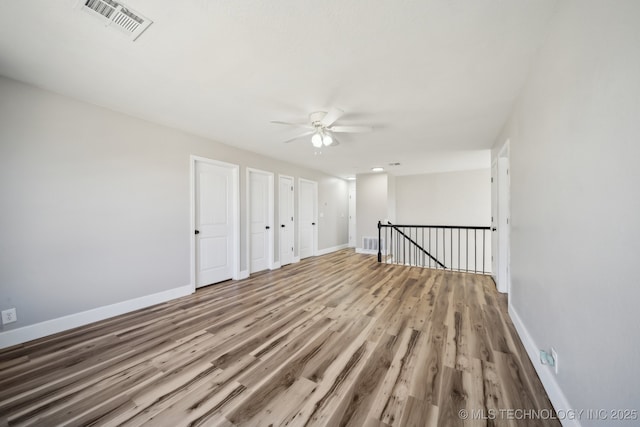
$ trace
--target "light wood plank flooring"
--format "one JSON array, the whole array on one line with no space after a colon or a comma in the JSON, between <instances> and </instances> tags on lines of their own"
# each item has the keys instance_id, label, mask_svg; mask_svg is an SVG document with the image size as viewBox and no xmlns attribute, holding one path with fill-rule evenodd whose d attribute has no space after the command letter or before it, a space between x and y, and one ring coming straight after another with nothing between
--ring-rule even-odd
<instances>
[{"instance_id":1,"label":"light wood plank flooring","mask_svg":"<svg viewBox=\"0 0 640 427\"><path fill-rule=\"evenodd\" d=\"M463 408L490 419L491 410L552 408L548 399L506 312L504 297L498 294L490 277L381 264L372 257L346 250L291 265L276 271L257 274L246 280L227 282L198 290L194 295L0 351L0 425L68 425L235 426L317 425L338 426L560 425L547 420L469 419L463 422L458 412Z\"/></svg>"}]
</instances>

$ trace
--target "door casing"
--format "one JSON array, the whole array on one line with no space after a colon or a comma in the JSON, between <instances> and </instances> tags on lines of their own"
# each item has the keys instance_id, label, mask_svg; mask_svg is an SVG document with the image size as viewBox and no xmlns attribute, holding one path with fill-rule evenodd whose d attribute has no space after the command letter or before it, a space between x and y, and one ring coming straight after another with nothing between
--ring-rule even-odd
<instances>
[{"instance_id":1,"label":"door casing","mask_svg":"<svg viewBox=\"0 0 640 427\"><path fill-rule=\"evenodd\" d=\"M294 178L290 176L283 175L279 175L279 198L278 223L277 227L279 230L279 255L280 265L283 266L294 262L295 257L293 248L295 240L295 231L294 208L295 205ZM283 197L283 191L287 191L289 198ZM285 225L284 229L281 225Z\"/></svg>"},{"instance_id":2,"label":"door casing","mask_svg":"<svg viewBox=\"0 0 640 427\"><path fill-rule=\"evenodd\" d=\"M234 222L233 227L232 274L232 279L238 280L240 276L240 220L239 197L239 165L229 163L203 157L191 155L190 158L190 226L188 231L190 238L190 285L195 293L197 280L196 279L196 249L195 226L196 202L196 188L195 184L196 162L200 162L217 166L231 169L232 173L232 217Z\"/></svg>"},{"instance_id":3,"label":"door casing","mask_svg":"<svg viewBox=\"0 0 640 427\"><path fill-rule=\"evenodd\" d=\"M252 202L251 198L252 190L252 174L262 175L267 181L267 190L266 225L270 228L265 231L266 239L266 269L273 269L274 261L274 173L252 168L247 168L246 173L246 198L247 202L246 206L247 218L246 238L247 256L247 268L250 274L253 272L251 262L252 262L251 255L252 251L251 240L252 231L251 226L252 220L251 216L252 210Z\"/></svg>"},{"instance_id":4,"label":"door casing","mask_svg":"<svg viewBox=\"0 0 640 427\"><path fill-rule=\"evenodd\" d=\"M508 139L500 150L496 159L492 166L492 176L493 180L492 191L492 228L497 228L492 233L492 252L494 259L493 267L495 266L493 273L498 292L509 293L511 284L510 275L510 229L511 225L510 210L510 173L509 156L510 142Z\"/></svg>"},{"instance_id":5,"label":"door casing","mask_svg":"<svg viewBox=\"0 0 640 427\"><path fill-rule=\"evenodd\" d=\"M298 245L299 257L302 259L311 256L317 255L318 247L318 230L319 226L318 221L318 197L317 182L309 180L303 178L299 178L298 195ZM312 226L311 238L312 240L310 249L308 254L303 254L301 242L309 224L303 224L302 221L309 221L316 224ZM308 207L303 206L304 200L303 193L308 190L312 190L311 204L312 202L311 213L312 218L304 218L302 212L302 211Z\"/></svg>"}]
</instances>

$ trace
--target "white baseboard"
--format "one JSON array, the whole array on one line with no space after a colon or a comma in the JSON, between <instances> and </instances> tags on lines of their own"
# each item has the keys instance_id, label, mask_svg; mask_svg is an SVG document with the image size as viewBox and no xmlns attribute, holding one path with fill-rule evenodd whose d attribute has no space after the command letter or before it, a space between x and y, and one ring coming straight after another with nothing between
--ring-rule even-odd
<instances>
[{"instance_id":1,"label":"white baseboard","mask_svg":"<svg viewBox=\"0 0 640 427\"><path fill-rule=\"evenodd\" d=\"M294 257L292 263L299 263L301 260L302 259L298 256L296 257Z\"/></svg>"},{"instance_id":2,"label":"white baseboard","mask_svg":"<svg viewBox=\"0 0 640 427\"><path fill-rule=\"evenodd\" d=\"M274 270L282 268L281 267L281 263L279 262L274 262L270 269L270 270Z\"/></svg>"},{"instance_id":3,"label":"white baseboard","mask_svg":"<svg viewBox=\"0 0 640 427\"><path fill-rule=\"evenodd\" d=\"M513 306L509 303L508 310L509 314L516 329L532 363L553 406L558 413L565 414L570 413L574 411L556 380L555 375L549 367L540 363L539 348L530 334L519 316ZM569 419L569 417L563 417L559 416L561 424L565 427L581 427L581 422L577 419Z\"/></svg>"},{"instance_id":4,"label":"white baseboard","mask_svg":"<svg viewBox=\"0 0 640 427\"><path fill-rule=\"evenodd\" d=\"M237 280L242 280L247 278L251 275L250 274L248 270L244 270L239 272L239 275Z\"/></svg>"},{"instance_id":5,"label":"white baseboard","mask_svg":"<svg viewBox=\"0 0 640 427\"><path fill-rule=\"evenodd\" d=\"M182 287L169 290L101 307L96 308L27 326L2 332L0 334L0 348L5 348L43 337L126 313L161 303L194 293L194 285L187 285Z\"/></svg>"},{"instance_id":6,"label":"white baseboard","mask_svg":"<svg viewBox=\"0 0 640 427\"><path fill-rule=\"evenodd\" d=\"M323 249L317 251L317 256L325 255L334 252L344 249L348 248L348 244L342 244L344 245L340 245Z\"/></svg>"},{"instance_id":7,"label":"white baseboard","mask_svg":"<svg viewBox=\"0 0 640 427\"><path fill-rule=\"evenodd\" d=\"M355 251L356 253L361 254L373 255L377 255L377 250L373 250L360 248L356 248Z\"/></svg>"}]
</instances>

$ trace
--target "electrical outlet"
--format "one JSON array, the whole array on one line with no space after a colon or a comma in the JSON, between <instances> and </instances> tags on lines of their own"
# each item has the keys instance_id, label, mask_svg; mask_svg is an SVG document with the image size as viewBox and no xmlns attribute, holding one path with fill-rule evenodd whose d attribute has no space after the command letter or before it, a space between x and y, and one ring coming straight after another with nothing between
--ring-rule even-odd
<instances>
[{"instance_id":1,"label":"electrical outlet","mask_svg":"<svg viewBox=\"0 0 640 427\"><path fill-rule=\"evenodd\" d=\"M552 354L551 353L544 350L540 350L540 360L543 365L547 365L553 367L555 366L555 360Z\"/></svg>"},{"instance_id":2,"label":"electrical outlet","mask_svg":"<svg viewBox=\"0 0 640 427\"><path fill-rule=\"evenodd\" d=\"M551 355L554 361L554 365L553 365L555 370L555 374L558 374L558 356L556 351L552 346L551 351Z\"/></svg>"},{"instance_id":3,"label":"electrical outlet","mask_svg":"<svg viewBox=\"0 0 640 427\"><path fill-rule=\"evenodd\" d=\"M12 323L17 321L17 316L15 307L10 309L4 310L1 312L2 322L4 324Z\"/></svg>"}]
</instances>

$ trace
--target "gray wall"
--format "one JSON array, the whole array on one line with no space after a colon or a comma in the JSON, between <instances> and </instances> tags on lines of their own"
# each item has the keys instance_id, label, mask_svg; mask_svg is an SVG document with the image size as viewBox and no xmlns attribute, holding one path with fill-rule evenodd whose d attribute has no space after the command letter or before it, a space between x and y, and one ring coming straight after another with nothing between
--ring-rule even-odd
<instances>
[{"instance_id":1,"label":"gray wall","mask_svg":"<svg viewBox=\"0 0 640 427\"><path fill-rule=\"evenodd\" d=\"M189 156L194 155L240 164L241 242L241 270L246 269L246 196L244 191L247 167L295 176L313 180L318 181L320 209L324 215L319 221L319 250L347 243L348 184L341 179L255 154L54 94L0 77L0 198L2 205L0 220L0 309L17 307L18 322L5 326L5 330L16 328L190 284L190 223Z\"/></svg>"},{"instance_id":2,"label":"gray wall","mask_svg":"<svg viewBox=\"0 0 640 427\"><path fill-rule=\"evenodd\" d=\"M396 190L397 220L398 224L490 226L491 206L491 187L490 183L491 171L487 169L405 176L396 177Z\"/></svg>"},{"instance_id":3,"label":"gray wall","mask_svg":"<svg viewBox=\"0 0 640 427\"><path fill-rule=\"evenodd\" d=\"M497 142L496 150L507 139L511 140L512 280L510 302L539 348L556 347L559 360L557 383L572 407L578 409L640 409L640 336L638 306L640 290L636 265L640 251L640 90L640 3L636 0L561 2L522 94L505 129ZM634 424L582 419L582 425L629 425Z\"/></svg>"}]
</instances>

